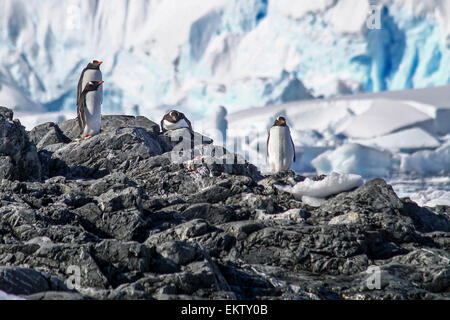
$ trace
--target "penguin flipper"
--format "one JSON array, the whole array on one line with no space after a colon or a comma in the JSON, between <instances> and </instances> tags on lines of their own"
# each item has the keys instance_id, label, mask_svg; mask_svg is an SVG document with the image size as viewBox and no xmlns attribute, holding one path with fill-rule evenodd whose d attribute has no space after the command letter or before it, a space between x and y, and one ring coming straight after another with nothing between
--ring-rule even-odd
<instances>
[{"instance_id":1,"label":"penguin flipper","mask_svg":"<svg viewBox=\"0 0 450 320\"><path fill-rule=\"evenodd\" d=\"M296 154L295 149L296 151L295 146L295 145L293 141L292 136L290 136L291 141L292 143L294 156L293 160L295 164L296 160Z\"/></svg>"},{"instance_id":2,"label":"penguin flipper","mask_svg":"<svg viewBox=\"0 0 450 320\"><path fill-rule=\"evenodd\" d=\"M270 134L270 130L268 134L267 145L266 149L267 157L268 158L269 156L269 148Z\"/></svg>"},{"instance_id":3,"label":"penguin flipper","mask_svg":"<svg viewBox=\"0 0 450 320\"><path fill-rule=\"evenodd\" d=\"M164 117L162 121L161 119L161 132L163 133L167 132L166 131L164 127Z\"/></svg>"},{"instance_id":4,"label":"penguin flipper","mask_svg":"<svg viewBox=\"0 0 450 320\"><path fill-rule=\"evenodd\" d=\"M188 125L190 130L193 131L192 125L191 123L184 114L182 114L183 118L186 122Z\"/></svg>"},{"instance_id":5,"label":"penguin flipper","mask_svg":"<svg viewBox=\"0 0 450 320\"><path fill-rule=\"evenodd\" d=\"M77 91L77 105L79 104L80 98L81 95L84 88L82 88L82 83L83 79L86 69L83 70L78 82Z\"/></svg>"},{"instance_id":6,"label":"penguin flipper","mask_svg":"<svg viewBox=\"0 0 450 320\"><path fill-rule=\"evenodd\" d=\"M85 115L86 106L85 99L82 99L80 96L80 100L77 106L77 118L81 133L79 134L82 135L84 130L84 129L86 125L86 113Z\"/></svg>"}]
</instances>

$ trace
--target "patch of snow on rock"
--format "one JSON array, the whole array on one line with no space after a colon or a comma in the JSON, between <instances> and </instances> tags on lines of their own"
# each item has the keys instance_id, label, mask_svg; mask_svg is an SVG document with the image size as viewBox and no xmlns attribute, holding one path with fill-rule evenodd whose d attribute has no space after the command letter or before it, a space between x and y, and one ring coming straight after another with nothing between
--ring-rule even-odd
<instances>
[{"instance_id":1,"label":"patch of snow on rock","mask_svg":"<svg viewBox=\"0 0 450 320\"><path fill-rule=\"evenodd\" d=\"M308 178L304 181L299 183L292 187L282 186L276 186L281 190L288 192L294 195L296 199L302 199L303 197L322 198L348 191L361 186L363 184L363 180L361 176L353 174L345 174L333 173L320 181L314 181Z\"/></svg>"}]
</instances>

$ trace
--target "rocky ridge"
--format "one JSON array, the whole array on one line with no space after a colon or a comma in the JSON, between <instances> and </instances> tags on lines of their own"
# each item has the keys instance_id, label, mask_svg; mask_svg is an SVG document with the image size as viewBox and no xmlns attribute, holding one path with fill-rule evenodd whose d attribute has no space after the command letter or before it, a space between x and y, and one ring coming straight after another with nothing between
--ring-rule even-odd
<instances>
[{"instance_id":1,"label":"rocky ridge","mask_svg":"<svg viewBox=\"0 0 450 320\"><path fill-rule=\"evenodd\" d=\"M209 138L186 131L161 134L158 125L143 117L103 116L102 133L87 141L76 141L78 130L76 120L40 125L28 133L5 107L0 112L0 234L0 290L29 299L351 299L450 299L450 220L448 207L422 208L407 199L399 199L385 180L377 179L368 182L358 189L331 197L319 208L310 207L274 186L293 185L304 178L291 172L265 176L239 156L215 146ZM193 138L188 150L179 151L178 136ZM212 159L233 159L235 164L218 163Z\"/></svg>"}]
</instances>

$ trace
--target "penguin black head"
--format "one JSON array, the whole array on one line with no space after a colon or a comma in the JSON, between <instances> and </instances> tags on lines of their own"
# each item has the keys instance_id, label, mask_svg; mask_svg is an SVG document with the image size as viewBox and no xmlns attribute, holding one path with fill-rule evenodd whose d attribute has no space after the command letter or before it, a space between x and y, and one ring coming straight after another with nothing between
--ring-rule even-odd
<instances>
[{"instance_id":1,"label":"penguin black head","mask_svg":"<svg viewBox=\"0 0 450 320\"><path fill-rule=\"evenodd\" d=\"M87 83L83 91L88 92L92 91L96 91L104 82L105 81L91 81Z\"/></svg>"},{"instance_id":2,"label":"penguin black head","mask_svg":"<svg viewBox=\"0 0 450 320\"><path fill-rule=\"evenodd\" d=\"M98 60L94 60L88 64L87 69L95 70L99 70L101 65L102 65L103 62L97 61Z\"/></svg>"},{"instance_id":3,"label":"penguin black head","mask_svg":"<svg viewBox=\"0 0 450 320\"><path fill-rule=\"evenodd\" d=\"M278 117L275 121L274 125L272 126L276 126L285 127L287 126L286 119L283 117Z\"/></svg>"},{"instance_id":4,"label":"penguin black head","mask_svg":"<svg viewBox=\"0 0 450 320\"><path fill-rule=\"evenodd\" d=\"M176 123L185 117L184 116L182 113L181 113L175 110L171 110L166 116L165 120L170 122L172 123Z\"/></svg>"}]
</instances>

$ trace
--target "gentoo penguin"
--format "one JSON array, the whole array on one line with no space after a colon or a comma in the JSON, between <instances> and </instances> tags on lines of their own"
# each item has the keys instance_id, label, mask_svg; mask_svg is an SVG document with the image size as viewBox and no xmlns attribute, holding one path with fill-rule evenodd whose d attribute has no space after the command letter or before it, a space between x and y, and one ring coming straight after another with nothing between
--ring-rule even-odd
<instances>
[{"instance_id":1,"label":"gentoo penguin","mask_svg":"<svg viewBox=\"0 0 450 320\"><path fill-rule=\"evenodd\" d=\"M77 105L79 104L79 100L82 92L87 83L91 81L102 81L102 72L100 71L100 67L102 64L102 62L95 60L94 60L88 64L83 70L78 83L77 98ZM103 89L101 86L99 89L102 96L103 96Z\"/></svg>"},{"instance_id":2,"label":"gentoo penguin","mask_svg":"<svg viewBox=\"0 0 450 320\"><path fill-rule=\"evenodd\" d=\"M103 94L101 90L99 90L104 82L102 81L91 81L86 84L80 96L78 105L77 107L78 121L81 131L82 138L87 139L91 138L94 135L100 133L101 123L101 106L103 98Z\"/></svg>"},{"instance_id":3,"label":"gentoo penguin","mask_svg":"<svg viewBox=\"0 0 450 320\"><path fill-rule=\"evenodd\" d=\"M295 148L290 132L289 128L284 117L280 117L276 119L274 124L270 130L268 139L267 144L267 153L269 162L270 170L273 172L289 171L291 168L292 163L296 161Z\"/></svg>"},{"instance_id":4,"label":"gentoo penguin","mask_svg":"<svg viewBox=\"0 0 450 320\"><path fill-rule=\"evenodd\" d=\"M163 134L164 132L183 128L187 128L191 130L192 132L192 127L191 123L186 117L184 114L175 110L172 110L164 116L161 122L161 127Z\"/></svg>"}]
</instances>

